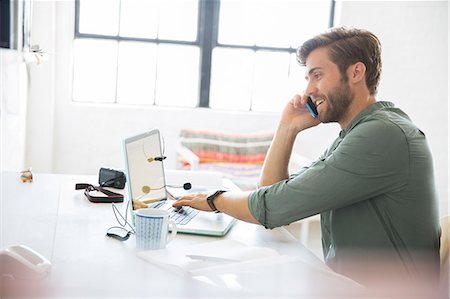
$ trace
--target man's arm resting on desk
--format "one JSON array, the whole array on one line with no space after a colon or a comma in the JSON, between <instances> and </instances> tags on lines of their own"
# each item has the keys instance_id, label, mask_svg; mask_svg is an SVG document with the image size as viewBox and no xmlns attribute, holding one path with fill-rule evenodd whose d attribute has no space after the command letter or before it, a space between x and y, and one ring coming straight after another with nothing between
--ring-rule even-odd
<instances>
[{"instance_id":1,"label":"man's arm resting on desk","mask_svg":"<svg viewBox=\"0 0 450 299\"><path fill-rule=\"evenodd\" d=\"M225 192L220 195L215 199L214 203L217 209L222 212L235 218L250 223L259 224L259 222L254 218L249 209L248 204L248 197L250 192ZM207 194L195 194L197 195L184 196L174 203L173 207L185 206L189 206L199 210L212 212L212 210L208 204L206 200L208 196Z\"/></svg>"}]
</instances>

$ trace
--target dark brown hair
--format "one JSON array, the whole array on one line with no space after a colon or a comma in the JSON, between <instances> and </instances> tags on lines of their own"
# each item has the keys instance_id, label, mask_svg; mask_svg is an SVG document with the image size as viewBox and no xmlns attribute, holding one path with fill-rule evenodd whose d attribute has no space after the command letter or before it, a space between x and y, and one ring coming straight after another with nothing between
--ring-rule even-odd
<instances>
[{"instance_id":1,"label":"dark brown hair","mask_svg":"<svg viewBox=\"0 0 450 299\"><path fill-rule=\"evenodd\" d=\"M297 59L300 64L306 66L306 59L313 50L323 47L327 48L329 52L330 60L337 65L344 80L348 79L346 73L347 68L354 63L361 62L366 66L366 72L365 81L371 95L376 95L381 73L382 66L381 57L381 45L379 39L372 33L366 30L353 28L342 27L332 28L330 30L304 42L297 50Z\"/></svg>"}]
</instances>

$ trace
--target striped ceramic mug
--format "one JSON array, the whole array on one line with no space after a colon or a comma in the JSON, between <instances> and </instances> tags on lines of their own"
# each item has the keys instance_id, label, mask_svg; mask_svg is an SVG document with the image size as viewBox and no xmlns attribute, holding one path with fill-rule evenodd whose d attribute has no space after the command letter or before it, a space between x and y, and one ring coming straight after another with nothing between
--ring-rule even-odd
<instances>
[{"instance_id":1,"label":"striped ceramic mug","mask_svg":"<svg viewBox=\"0 0 450 299\"><path fill-rule=\"evenodd\" d=\"M149 208L143 208L145 209L140 209L135 212L135 219L136 241L137 248L141 250L151 250L164 248L173 238L177 232L177 228L175 222L169 219L170 212L164 210ZM171 231L169 234L169 226L171 226Z\"/></svg>"}]
</instances>

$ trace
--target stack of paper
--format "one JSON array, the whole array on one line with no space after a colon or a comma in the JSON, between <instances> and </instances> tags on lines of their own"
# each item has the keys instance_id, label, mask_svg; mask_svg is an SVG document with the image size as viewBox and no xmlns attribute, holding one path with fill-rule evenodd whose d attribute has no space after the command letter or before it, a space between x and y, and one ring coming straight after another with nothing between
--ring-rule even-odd
<instances>
[{"instance_id":1,"label":"stack of paper","mask_svg":"<svg viewBox=\"0 0 450 299\"><path fill-rule=\"evenodd\" d=\"M212 242L178 248L173 247L162 250L139 252L138 256L154 264L170 266L187 273L194 279L222 289L234 292L240 296L265 297L334 296L339 293L344 297L357 297L364 288L353 281L347 278L326 269L309 264L294 256L281 255L273 249L262 247L250 246L231 240L221 240Z\"/></svg>"}]
</instances>

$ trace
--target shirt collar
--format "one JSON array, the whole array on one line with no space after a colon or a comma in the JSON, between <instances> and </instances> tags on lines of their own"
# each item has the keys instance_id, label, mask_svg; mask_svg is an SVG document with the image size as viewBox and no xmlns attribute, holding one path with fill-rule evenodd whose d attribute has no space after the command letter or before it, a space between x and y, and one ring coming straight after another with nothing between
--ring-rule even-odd
<instances>
[{"instance_id":1,"label":"shirt collar","mask_svg":"<svg viewBox=\"0 0 450 299\"><path fill-rule=\"evenodd\" d=\"M339 136L342 138L346 136L357 124L367 116L368 116L374 113L379 110L386 108L393 108L394 104L390 102L384 101L380 101L373 104L372 104L358 114L358 115L354 117L348 126L340 131Z\"/></svg>"}]
</instances>

